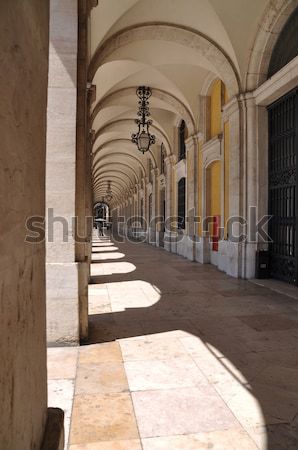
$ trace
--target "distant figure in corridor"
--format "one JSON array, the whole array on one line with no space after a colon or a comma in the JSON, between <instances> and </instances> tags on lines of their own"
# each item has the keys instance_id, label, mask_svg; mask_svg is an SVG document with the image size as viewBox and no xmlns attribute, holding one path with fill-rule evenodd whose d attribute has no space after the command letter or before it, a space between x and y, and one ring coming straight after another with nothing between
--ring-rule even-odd
<instances>
[{"instance_id":1,"label":"distant figure in corridor","mask_svg":"<svg viewBox=\"0 0 298 450\"><path fill-rule=\"evenodd\" d=\"M97 224L98 232L98 237L100 237L104 236L103 227L103 226L102 222L98 222Z\"/></svg>"}]
</instances>

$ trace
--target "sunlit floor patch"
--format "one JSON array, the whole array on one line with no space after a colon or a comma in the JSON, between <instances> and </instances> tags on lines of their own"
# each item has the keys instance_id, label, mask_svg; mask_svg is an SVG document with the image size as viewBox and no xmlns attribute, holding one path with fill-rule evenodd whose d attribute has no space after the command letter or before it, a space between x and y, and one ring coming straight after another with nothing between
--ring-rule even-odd
<instances>
[{"instance_id":1,"label":"sunlit floor patch","mask_svg":"<svg viewBox=\"0 0 298 450\"><path fill-rule=\"evenodd\" d=\"M104 262L100 264L91 264L91 276L109 275L118 274L123 274L130 273L136 270L136 266L134 264L127 262L114 262L106 263Z\"/></svg>"},{"instance_id":2,"label":"sunlit floor patch","mask_svg":"<svg viewBox=\"0 0 298 450\"><path fill-rule=\"evenodd\" d=\"M140 280L135 280L131 281L119 282L111 283L107 283L107 288L111 304L111 308L113 312L125 311L126 309L133 308L146 308L152 306L160 300L160 294L156 290L150 283Z\"/></svg>"},{"instance_id":3,"label":"sunlit floor patch","mask_svg":"<svg viewBox=\"0 0 298 450\"><path fill-rule=\"evenodd\" d=\"M99 253L112 252L116 252L120 249L118 247L114 246L110 245L104 246L93 246L92 249L92 253Z\"/></svg>"},{"instance_id":4,"label":"sunlit floor patch","mask_svg":"<svg viewBox=\"0 0 298 450\"><path fill-rule=\"evenodd\" d=\"M121 259L125 257L125 254L118 252L114 252L110 251L112 252L107 252L93 253L92 256L92 261L97 261L114 260Z\"/></svg>"}]
</instances>

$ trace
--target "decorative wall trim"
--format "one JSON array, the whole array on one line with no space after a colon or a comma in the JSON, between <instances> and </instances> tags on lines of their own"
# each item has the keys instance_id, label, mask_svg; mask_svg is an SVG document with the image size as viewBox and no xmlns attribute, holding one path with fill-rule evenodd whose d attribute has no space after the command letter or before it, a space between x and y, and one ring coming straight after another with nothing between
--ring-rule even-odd
<instances>
[{"instance_id":1,"label":"decorative wall trim","mask_svg":"<svg viewBox=\"0 0 298 450\"><path fill-rule=\"evenodd\" d=\"M294 88L298 85L298 56L289 63L269 79L263 83L260 87L255 90L253 94L255 98L257 105L262 106L266 106L270 104Z\"/></svg>"},{"instance_id":2,"label":"decorative wall trim","mask_svg":"<svg viewBox=\"0 0 298 450\"><path fill-rule=\"evenodd\" d=\"M221 152L222 154L221 144L223 136L224 135L220 134L207 142L202 146L203 162L203 168L205 168L213 162L219 160L221 160Z\"/></svg>"},{"instance_id":3,"label":"decorative wall trim","mask_svg":"<svg viewBox=\"0 0 298 450\"><path fill-rule=\"evenodd\" d=\"M186 177L186 160L184 159L179 161L178 161L175 166L176 174L176 182L178 183L182 177L183 178Z\"/></svg>"},{"instance_id":4,"label":"decorative wall trim","mask_svg":"<svg viewBox=\"0 0 298 450\"><path fill-rule=\"evenodd\" d=\"M222 112L222 118L223 122L227 121L231 115L232 115L237 111L239 110L239 104L238 99L237 97L233 97L226 105L224 105Z\"/></svg>"},{"instance_id":5,"label":"decorative wall trim","mask_svg":"<svg viewBox=\"0 0 298 450\"><path fill-rule=\"evenodd\" d=\"M160 187L161 189L165 188L166 184L165 175L163 174L161 174L159 178Z\"/></svg>"},{"instance_id":6,"label":"decorative wall trim","mask_svg":"<svg viewBox=\"0 0 298 450\"><path fill-rule=\"evenodd\" d=\"M281 31L292 13L297 6L297 0L270 0L262 18L261 18L260 23L251 52L249 60L245 83L245 90L250 92L254 90L266 81L270 61L273 49Z\"/></svg>"}]
</instances>

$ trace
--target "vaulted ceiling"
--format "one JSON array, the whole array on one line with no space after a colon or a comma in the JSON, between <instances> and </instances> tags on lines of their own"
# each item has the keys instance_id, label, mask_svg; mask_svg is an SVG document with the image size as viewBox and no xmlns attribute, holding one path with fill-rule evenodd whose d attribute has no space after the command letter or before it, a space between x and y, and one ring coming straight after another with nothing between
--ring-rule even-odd
<instances>
[{"instance_id":1,"label":"vaulted ceiling","mask_svg":"<svg viewBox=\"0 0 298 450\"><path fill-rule=\"evenodd\" d=\"M117 205L148 171L148 157L152 159L153 168L159 160L160 146L163 142L168 155L173 152L174 128L182 118L186 121L189 134L198 132L200 96L213 79L219 77L225 83L230 97L242 91L251 49L268 0L258 0L100 0L97 7L92 9L90 23L90 56L89 79L96 87L96 99L92 107L92 127L95 133L93 156L94 201L99 201L105 194L108 180L112 181L113 205ZM156 142L150 155L142 155L131 141L131 133L136 131L135 119L137 110L136 88L141 85L151 86L153 95L150 100L150 108L153 120L152 133L156 135Z\"/></svg>"}]
</instances>

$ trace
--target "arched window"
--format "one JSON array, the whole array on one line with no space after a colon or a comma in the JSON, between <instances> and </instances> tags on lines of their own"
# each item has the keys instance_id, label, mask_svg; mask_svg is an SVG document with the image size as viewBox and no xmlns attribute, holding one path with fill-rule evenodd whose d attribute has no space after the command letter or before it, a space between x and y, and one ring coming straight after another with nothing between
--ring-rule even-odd
<instances>
[{"instance_id":1,"label":"arched window","mask_svg":"<svg viewBox=\"0 0 298 450\"><path fill-rule=\"evenodd\" d=\"M185 178L181 178L179 182L178 183L178 228L181 229L185 229L185 203L186 185Z\"/></svg>"},{"instance_id":2,"label":"arched window","mask_svg":"<svg viewBox=\"0 0 298 450\"><path fill-rule=\"evenodd\" d=\"M273 51L269 66L268 74L268 78L272 77L276 73L298 55L298 9L297 7L289 18L280 34Z\"/></svg>"},{"instance_id":3,"label":"arched window","mask_svg":"<svg viewBox=\"0 0 298 450\"><path fill-rule=\"evenodd\" d=\"M186 135L186 125L184 120L182 120L182 121L179 128L179 160L185 159L186 151L185 143Z\"/></svg>"},{"instance_id":4,"label":"arched window","mask_svg":"<svg viewBox=\"0 0 298 450\"><path fill-rule=\"evenodd\" d=\"M163 143L161 145L160 157L161 161L161 170L160 168L161 174L163 174L165 173L165 149Z\"/></svg>"}]
</instances>

